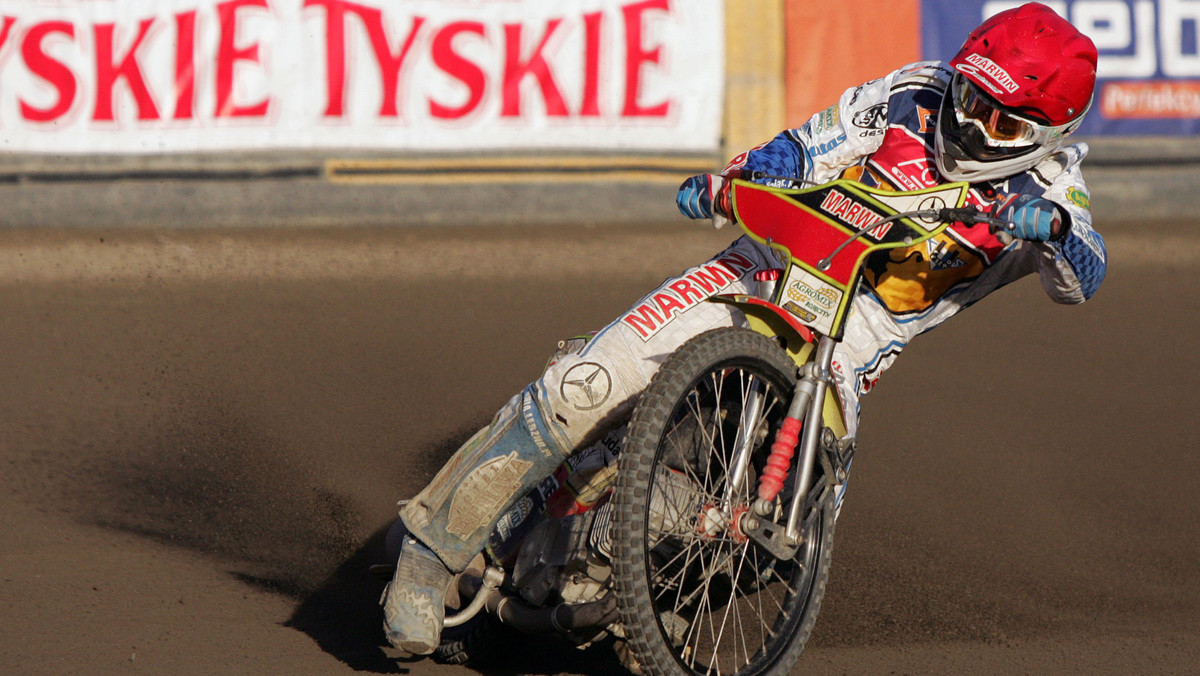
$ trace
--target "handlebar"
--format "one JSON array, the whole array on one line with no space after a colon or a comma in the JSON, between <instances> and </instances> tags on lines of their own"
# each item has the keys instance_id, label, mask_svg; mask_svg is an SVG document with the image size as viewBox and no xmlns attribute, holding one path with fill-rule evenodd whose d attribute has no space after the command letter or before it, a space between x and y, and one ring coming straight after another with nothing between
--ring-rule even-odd
<instances>
[{"instance_id":1,"label":"handlebar","mask_svg":"<svg viewBox=\"0 0 1200 676\"><path fill-rule=\"evenodd\" d=\"M1014 224L1006 220L993 217L972 207L930 209L898 214L884 221L893 220L903 217L911 217L942 222L961 222L968 225L979 224L987 224L992 234L1000 231L1007 232L1013 230ZM760 171L734 170L734 171L722 173L722 177L727 179L738 178L751 181L768 180L787 182L796 187L805 187L818 185L810 180L794 177L773 175Z\"/></svg>"},{"instance_id":2,"label":"handlebar","mask_svg":"<svg viewBox=\"0 0 1200 676\"><path fill-rule=\"evenodd\" d=\"M960 208L945 208L934 210L925 210L931 217L944 222L961 222L965 224L987 224L992 232L1012 230L1013 224L1007 220L993 217L971 207L962 207Z\"/></svg>"},{"instance_id":3,"label":"handlebar","mask_svg":"<svg viewBox=\"0 0 1200 676\"><path fill-rule=\"evenodd\" d=\"M868 224L852 235L825 258L818 263L817 268L823 271L828 269L834 257L858 237L881 224L903 218L915 218L943 222L961 222L965 224L987 224L991 232L995 233L999 231L1008 232L1012 230L1014 226L1011 222L990 216L971 207L928 209L907 212L897 213L878 221Z\"/></svg>"}]
</instances>

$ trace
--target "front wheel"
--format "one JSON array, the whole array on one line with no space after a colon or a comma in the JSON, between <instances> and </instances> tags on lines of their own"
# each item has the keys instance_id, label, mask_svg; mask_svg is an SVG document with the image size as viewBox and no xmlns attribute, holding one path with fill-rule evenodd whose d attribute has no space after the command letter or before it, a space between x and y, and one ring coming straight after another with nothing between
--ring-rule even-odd
<instances>
[{"instance_id":1,"label":"front wheel","mask_svg":"<svg viewBox=\"0 0 1200 676\"><path fill-rule=\"evenodd\" d=\"M813 484L798 494L806 503L802 546L792 559L777 559L746 536L738 525L754 500L758 476L766 464L774 434L786 412L794 387L795 366L775 341L747 329L727 328L700 334L671 355L648 387L631 421L614 496L614 586L627 639L644 673L657 676L703 674L758 676L787 674L797 661L814 626L827 581L832 549L835 501L818 466ZM736 476L733 456L740 439L749 439L750 461L742 476ZM784 515L797 492L789 479L780 496Z\"/></svg>"}]
</instances>

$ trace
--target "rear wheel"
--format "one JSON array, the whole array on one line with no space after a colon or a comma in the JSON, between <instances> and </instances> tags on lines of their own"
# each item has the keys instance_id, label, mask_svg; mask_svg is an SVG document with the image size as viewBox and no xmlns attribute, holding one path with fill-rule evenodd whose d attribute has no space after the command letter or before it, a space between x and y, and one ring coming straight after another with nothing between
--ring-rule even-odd
<instances>
[{"instance_id":1,"label":"rear wheel","mask_svg":"<svg viewBox=\"0 0 1200 676\"><path fill-rule=\"evenodd\" d=\"M793 559L777 559L742 533L739 520L748 512L776 430L787 409L794 386L795 366L776 342L746 329L726 328L704 333L682 346L665 363L648 388L631 421L614 496L614 583L626 635L643 672L660 676L696 674L783 675L795 664L814 626L827 581L832 548L834 502L818 466L814 483L801 493L805 499L803 543ZM749 435L752 459L743 477L734 476L733 454L739 435ZM785 516L795 491L789 480L780 495Z\"/></svg>"},{"instance_id":2,"label":"rear wheel","mask_svg":"<svg viewBox=\"0 0 1200 676\"><path fill-rule=\"evenodd\" d=\"M489 666L510 653L513 637L512 630L504 626L491 614L483 612L461 625L454 627L448 627L443 630L440 644L431 657L436 662L446 664L468 664L478 666Z\"/></svg>"}]
</instances>

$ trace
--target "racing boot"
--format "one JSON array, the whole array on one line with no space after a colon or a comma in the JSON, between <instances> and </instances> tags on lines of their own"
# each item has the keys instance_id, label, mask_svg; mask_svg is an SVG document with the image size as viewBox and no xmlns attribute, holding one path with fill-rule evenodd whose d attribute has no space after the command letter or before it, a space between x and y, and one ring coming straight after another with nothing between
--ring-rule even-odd
<instances>
[{"instance_id":1,"label":"racing boot","mask_svg":"<svg viewBox=\"0 0 1200 676\"><path fill-rule=\"evenodd\" d=\"M414 655L427 655L437 650L445 615L444 597L455 573L461 572L483 547L496 521L521 496L553 471L566 457L556 431L545 423L529 389L510 400L490 424L465 443L428 486L404 506L399 515L409 533L405 537L394 576L384 596L385 633L394 647Z\"/></svg>"},{"instance_id":2,"label":"racing boot","mask_svg":"<svg viewBox=\"0 0 1200 676\"><path fill-rule=\"evenodd\" d=\"M435 553L411 536L406 535L393 579L384 593L384 630L388 640L395 648L413 655L427 655L433 653L439 645L445 610L445 595L454 575Z\"/></svg>"}]
</instances>

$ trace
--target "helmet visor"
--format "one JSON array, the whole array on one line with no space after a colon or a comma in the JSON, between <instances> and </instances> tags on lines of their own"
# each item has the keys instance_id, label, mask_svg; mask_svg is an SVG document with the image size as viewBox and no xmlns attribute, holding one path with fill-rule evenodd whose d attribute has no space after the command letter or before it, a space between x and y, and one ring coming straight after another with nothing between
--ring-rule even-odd
<instances>
[{"instance_id":1,"label":"helmet visor","mask_svg":"<svg viewBox=\"0 0 1200 676\"><path fill-rule=\"evenodd\" d=\"M950 84L950 98L957 123L961 127L971 126L978 130L978 140L991 149L1013 149L1044 145L1059 141L1064 135L1065 129L1073 125L1052 126L1017 114L1006 109L958 72L953 77Z\"/></svg>"}]
</instances>

